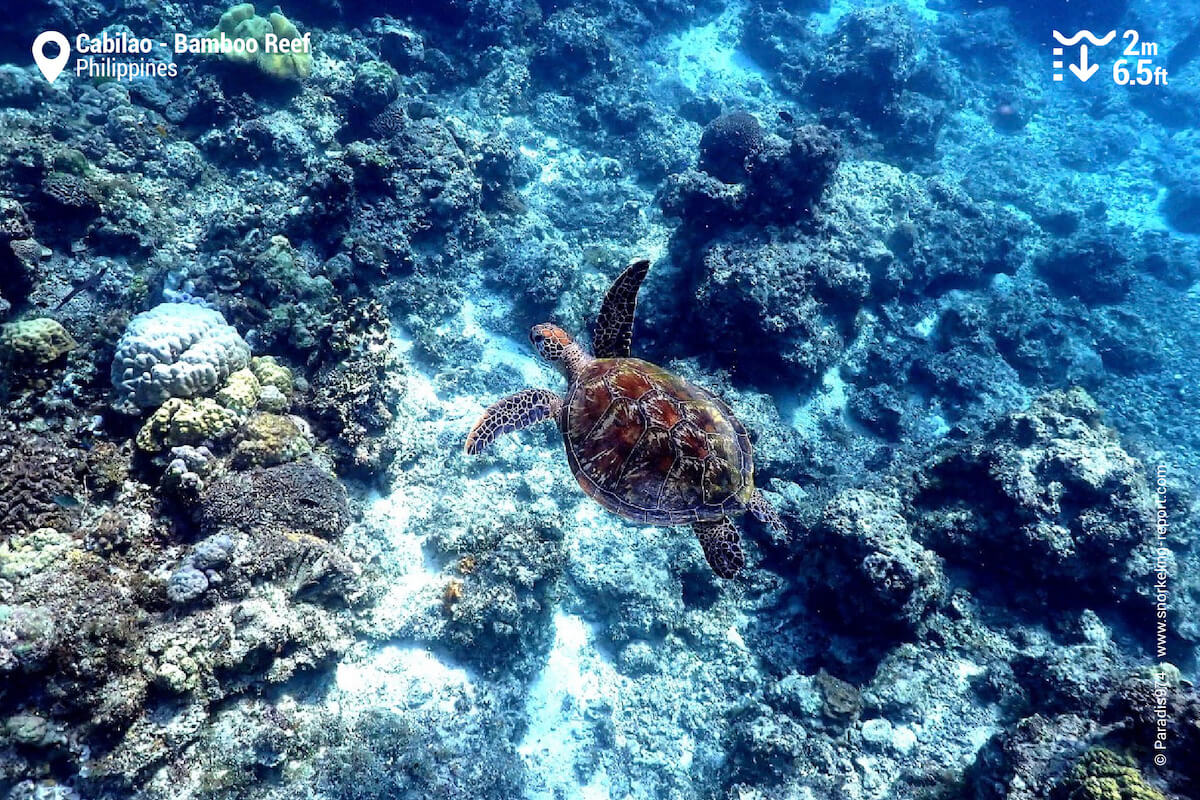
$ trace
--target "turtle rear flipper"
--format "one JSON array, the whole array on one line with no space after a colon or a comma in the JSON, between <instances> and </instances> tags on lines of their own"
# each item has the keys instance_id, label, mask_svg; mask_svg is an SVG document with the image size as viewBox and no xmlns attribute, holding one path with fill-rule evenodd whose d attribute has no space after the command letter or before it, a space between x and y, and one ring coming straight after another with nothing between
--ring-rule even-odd
<instances>
[{"instance_id":1,"label":"turtle rear flipper","mask_svg":"<svg viewBox=\"0 0 1200 800\"><path fill-rule=\"evenodd\" d=\"M471 429L465 443L464 452L469 455L478 454L488 447L497 437L523 428L550 417L557 417L562 407L562 398L554 392L544 389L526 389L501 399L489 407Z\"/></svg>"},{"instance_id":2,"label":"turtle rear flipper","mask_svg":"<svg viewBox=\"0 0 1200 800\"><path fill-rule=\"evenodd\" d=\"M707 561L718 576L728 579L734 577L745 565L745 558L740 542L740 535L737 529L728 518L723 517L714 521L697 522L693 524L693 529L702 547Z\"/></svg>"},{"instance_id":3,"label":"turtle rear flipper","mask_svg":"<svg viewBox=\"0 0 1200 800\"><path fill-rule=\"evenodd\" d=\"M594 356L598 358L626 358L631 355L632 329L638 292L650 266L649 259L640 259L631 263L616 279L607 292L595 324L593 339Z\"/></svg>"}]
</instances>

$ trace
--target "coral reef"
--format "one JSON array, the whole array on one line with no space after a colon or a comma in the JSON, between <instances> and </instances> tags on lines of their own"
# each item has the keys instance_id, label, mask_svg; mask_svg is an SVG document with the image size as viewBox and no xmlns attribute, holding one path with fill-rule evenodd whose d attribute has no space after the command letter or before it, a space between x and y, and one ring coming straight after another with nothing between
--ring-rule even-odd
<instances>
[{"instance_id":1,"label":"coral reef","mask_svg":"<svg viewBox=\"0 0 1200 800\"><path fill-rule=\"evenodd\" d=\"M1200 704L1194 685L1200 647L1199 419L1198 35L1192 7L1163 1L866 3L817 0L447 0L266 6L45 0L0 18L0 372L0 798L303 800L347 798L870 800L1200 797ZM654 262L639 300L632 352L718 395L745 425L754 449L755 484L782 513L788 533L745 525L746 566L735 581L717 580L687 528L631 524L605 512L578 489L551 425L528 428L472 460L461 456L465 433L490 403L524 387L563 388L528 345L529 326L547 321L584 335L614 275L640 257ZM255 52L138 54L174 75L113 79L64 72L50 83L28 62L30 30L171 42L175 32L255 46ZM1048 34L1137 30L1171 75L1167 86L1113 86L1108 60L1088 83L1049 80ZM308 45L268 54L267 36ZM1168 763L1152 759L1165 731Z\"/></svg>"},{"instance_id":2,"label":"coral reef","mask_svg":"<svg viewBox=\"0 0 1200 800\"><path fill-rule=\"evenodd\" d=\"M209 398L190 400L170 398L151 415L138 433L136 439L137 446L142 450L153 452L184 445L197 445L210 444L232 437L238 429L239 417L236 412Z\"/></svg>"},{"instance_id":3,"label":"coral reef","mask_svg":"<svg viewBox=\"0 0 1200 800\"><path fill-rule=\"evenodd\" d=\"M816 125L795 128L787 140L773 134L764 135L756 119L743 112L736 112L709 123L701 140L699 171L693 169L669 176L658 200L665 214L682 219L691 229L711 233L742 221L790 223L807 219L834 172L841 153L837 141L829 129Z\"/></svg>"},{"instance_id":4,"label":"coral reef","mask_svg":"<svg viewBox=\"0 0 1200 800\"><path fill-rule=\"evenodd\" d=\"M40 437L8 433L0 435L0 531L5 535L45 528L70 530L76 517L80 491L78 476L80 454L76 451L56 446L52 441Z\"/></svg>"},{"instance_id":5,"label":"coral reef","mask_svg":"<svg viewBox=\"0 0 1200 800\"><path fill-rule=\"evenodd\" d=\"M1005 418L980 441L939 458L920 478L920 489L915 498L920 539L958 561L990 572L994 577L1036 574L1038 579L1013 590L1017 598L1025 592L1075 603L1097 592L1111 592L1109 575L1125 572L1136 548L1146 542L1152 527L1151 495L1140 464L1123 450L1114 432L1102 424L1096 403L1081 388L1043 397L1028 410ZM1060 593L1063 586L1072 586L1070 595Z\"/></svg>"},{"instance_id":6,"label":"coral reef","mask_svg":"<svg viewBox=\"0 0 1200 800\"><path fill-rule=\"evenodd\" d=\"M322 536L336 536L350 523L345 488L330 475L311 463L302 462L255 469L223 475L212 482L202 494L198 510L199 523L206 530L218 530L228 527L250 532L260 528L296 530Z\"/></svg>"},{"instance_id":7,"label":"coral reef","mask_svg":"<svg viewBox=\"0 0 1200 800\"><path fill-rule=\"evenodd\" d=\"M274 466L296 460L311 452L311 444L302 424L296 417L261 412L251 417L241 429L234 449L233 460L237 465Z\"/></svg>"},{"instance_id":8,"label":"coral reef","mask_svg":"<svg viewBox=\"0 0 1200 800\"><path fill-rule=\"evenodd\" d=\"M764 145L764 133L761 125L754 116L746 112L734 112L718 117L705 126L699 145L699 168L726 183L740 183L747 178L746 161L760 153Z\"/></svg>"},{"instance_id":9,"label":"coral reef","mask_svg":"<svg viewBox=\"0 0 1200 800\"><path fill-rule=\"evenodd\" d=\"M1147 783L1137 768L1133 759L1102 748L1093 748L1083 755L1060 784L1055 789L1057 796L1074 800L1097 800L1101 798L1119 798L1123 800L1164 800L1165 796Z\"/></svg>"},{"instance_id":10,"label":"coral reef","mask_svg":"<svg viewBox=\"0 0 1200 800\"><path fill-rule=\"evenodd\" d=\"M914 630L925 615L938 607L948 594L948 582L938 556L920 546L911 535L898 498L862 490L848 490L834 498L823 511L819 524L809 536L808 545L817 549L823 562L837 563L839 568L827 570L842 582L848 573L848 582L858 588L849 594L837 591L837 584L826 587L833 611L842 618L860 620L864 630L894 626Z\"/></svg>"}]
</instances>

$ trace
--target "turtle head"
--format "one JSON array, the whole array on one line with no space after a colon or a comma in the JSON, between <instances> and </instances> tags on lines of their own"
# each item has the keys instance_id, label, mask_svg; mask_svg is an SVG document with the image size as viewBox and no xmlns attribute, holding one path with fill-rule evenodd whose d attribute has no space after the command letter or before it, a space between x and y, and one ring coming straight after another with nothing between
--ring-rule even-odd
<instances>
[{"instance_id":1,"label":"turtle head","mask_svg":"<svg viewBox=\"0 0 1200 800\"><path fill-rule=\"evenodd\" d=\"M533 327L530 332L530 340L541 357L557 365L570 377L579 368L587 358L582 349L563 329L553 324L543 323Z\"/></svg>"},{"instance_id":2,"label":"turtle head","mask_svg":"<svg viewBox=\"0 0 1200 800\"><path fill-rule=\"evenodd\" d=\"M567 351L574 343L570 335L558 326L547 323L536 325L531 329L530 338L534 347L543 358L551 362L560 362L565 356Z\"/></svg>"}]
</instances>

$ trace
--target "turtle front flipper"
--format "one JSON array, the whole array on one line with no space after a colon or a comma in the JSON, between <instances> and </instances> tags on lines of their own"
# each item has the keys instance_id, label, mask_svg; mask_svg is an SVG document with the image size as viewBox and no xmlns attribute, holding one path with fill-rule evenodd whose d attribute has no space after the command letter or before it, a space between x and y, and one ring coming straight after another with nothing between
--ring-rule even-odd
<instances>
[{"instance_id":1,"label":"turtle front flipper","mask_svg":"<svg viewBox=\"0 0 1200 800\"><path fill-rule=\"evenodd\" d=\"M631 263L616 279L607 292L595 325L593 339L593 350L596 358L630 357L631 353L632 329L638 292L650 266L649 259L640 259Z\"/></svg>"},{"instance_id":2,"label":"turtle front flipper","mask_svg":"<svg viewBox=\"0 0 1200 800\"><path fill-rule=\"evenodd\" d=\"M464 452L469 455L479 454L501 435L522 429L547 418L557 417L562 407L562 398L554 392L543 389L526 389L501 399L489 407L471 429L465 443Z\"/></svg>"},{"instance_id":3,"label":"turtle front flipper","mask_svg":"<svg viewBox=\"0 0 1200 800\"><path fill-rule=\"evenodd\" d=\"M766 499L759 489L755 489L747 506L749 511L761 522L767 525L776 533L786 538L791 535L775 509Z\"/></svg>"},{"instance_id":4,"label":"turtle front flipper","mask_svg":"<svg viewBox=\"0 0 1200 800\"><path fill-rule=\"evenodd\" d=\"M693 524L693 529L702 547L707 561L718 576L728 579L734 577L745 565L745 558L740 542L740 535L737 529L728 518L723 517L714 521L697 522Z\"/></svg>"}]
</instances>

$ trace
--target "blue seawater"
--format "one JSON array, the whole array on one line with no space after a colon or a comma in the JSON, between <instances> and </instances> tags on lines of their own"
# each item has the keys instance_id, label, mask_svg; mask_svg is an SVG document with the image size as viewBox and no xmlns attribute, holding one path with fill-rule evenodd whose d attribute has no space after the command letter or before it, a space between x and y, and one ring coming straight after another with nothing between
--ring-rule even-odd
<instances>
[{"instance_id":1,"label":"blue seawater","mask_svg":"<svg viewBox=\"0 0 1200 800\"><path fill-rule=\"evenodd\" d=\"M186 0L0 0L0 800L839 800L1200 798L1200 542L1200 1L1158 0L287 0L277 8Z\"/></svg>"}]
</instances>

